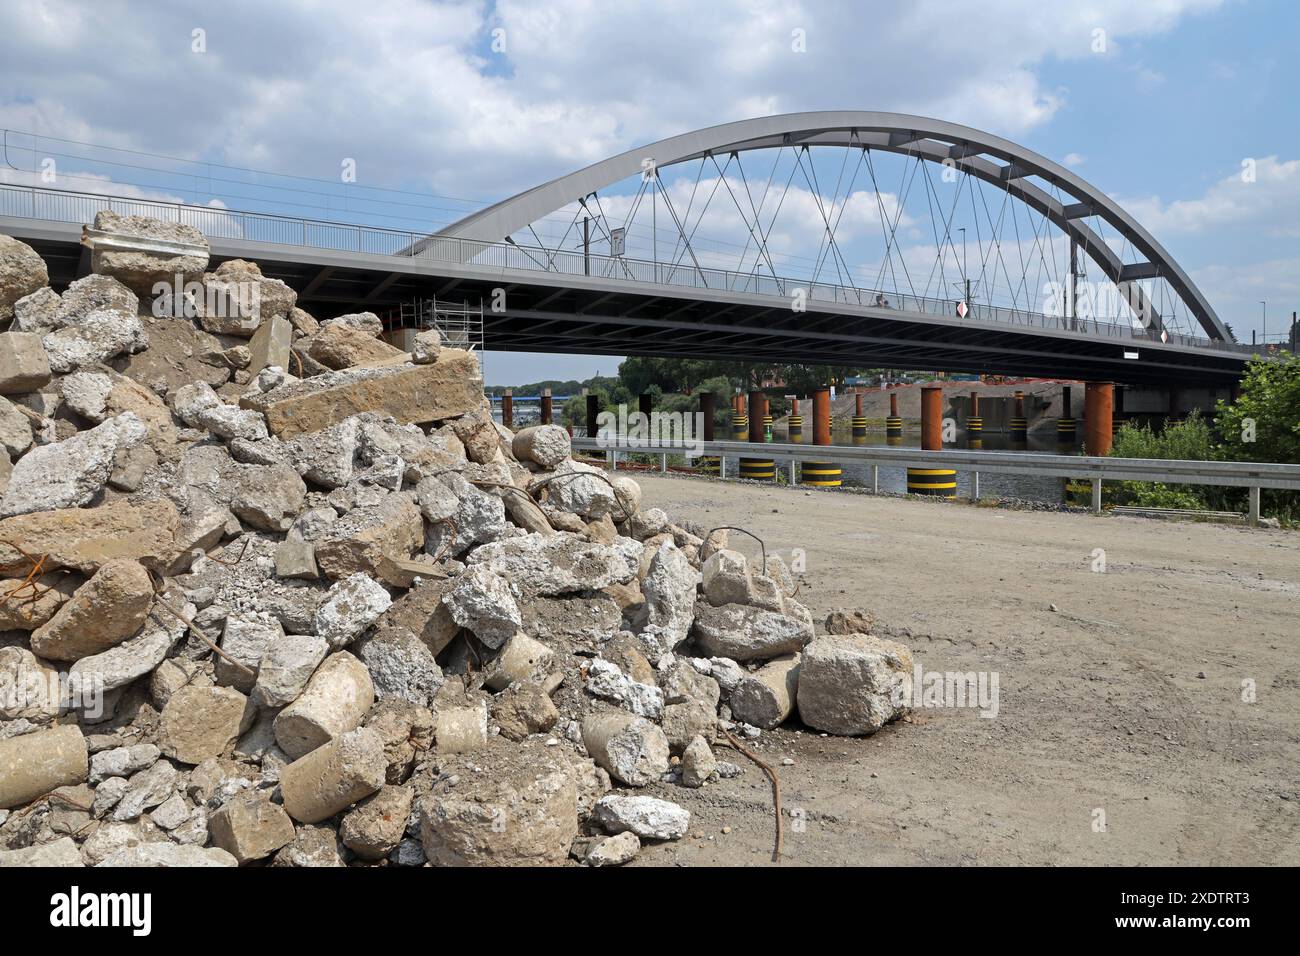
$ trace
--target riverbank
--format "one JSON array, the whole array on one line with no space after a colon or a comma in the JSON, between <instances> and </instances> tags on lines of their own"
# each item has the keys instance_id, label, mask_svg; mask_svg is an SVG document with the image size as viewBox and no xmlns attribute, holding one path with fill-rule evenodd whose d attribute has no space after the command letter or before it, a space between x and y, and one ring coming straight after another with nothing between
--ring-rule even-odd
<instances>
[{"instance_id":1,"label":"riverbank","mask_svg":"<svg viewBox=\"0 0 1300 956\"><path fill-rule=\"evenodd\" d=\"M926 670L998 673L999 714L986 720L973 709L926 709L868 739L829 738L783 730L766 733L752 747L781 774L786 817L786 864L1300 864L1300 664L1296 663L1295 609L1300 601L1300 535L1291 532L1107 516L1022 511L638 474L645 502L702 524L745 526L789 561L800 548L806 565L799 597L819 619L836 606L873 610L883 632L907 642ZM743 776L674 798L692 811L691 838L643 851L644 864L766 864L773 838L770 787L755 765L733 754ZM740 548L756 556L758 544L733 536Z\"/></svg>"}]
</instances>

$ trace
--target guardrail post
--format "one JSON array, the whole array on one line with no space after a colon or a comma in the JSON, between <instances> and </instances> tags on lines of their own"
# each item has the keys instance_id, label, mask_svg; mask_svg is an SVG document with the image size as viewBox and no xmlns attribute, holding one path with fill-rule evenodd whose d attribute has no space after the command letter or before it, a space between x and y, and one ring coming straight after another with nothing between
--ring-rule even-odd
<instances>
[{"instance_id":1,"label":"guardrail post","mask_svg":"<svg viewBox=\"0 0 1300 956\"><path fill-rule=\"evenodd\" d=\"M972 473L972 482L971 501L977 501L980 499L980 474L977 470Z\"/></svg>"},{"instance_id":2,"label":"guardrail post","mask_svg":"<svg viewBox=\"0 0 1300 956\"><path fill-rule=\"evenodd\" d=\"M872 473L872 488L873 494L879 494L879 465L873 463L871 467Z\"/></svg>"},{"instance_id":3,"label":"guardrail post","mask_svg":"<svg viewBox=\"0 0 1300 956\"><path fill-rule=\"evenodd\" d=\"M1102 510L1102 479L1099 477L1092 479L1092 510L1094 514L1100 514Z\"/></svg>"},{"instance_id":4,"label":"guardrail post","mask_svg":"<svg viewBox=\"0 0 1300 956\"><path fill-rule=\"evenodd\" d=\"M797 484L797 461L792 457L789 462L789 482L792 487Z\"/></svg>"},{"instance_id":5,"label":"guardrail post","mask_svg":"<svg viewBox=\"0 0 1300 956\"><path fill-rule=\"evenodd\" d=\"M668 469L667 464L667 452L661 453L660 470L661 473L666 473Z\"/></svg>"},{"instance_id":6,"label":"guardrail post","mask_svg":"<svg viewBox=\"0 0 1300 956\"><path fill-rule=\"evenodd\" d=\"M1257 527L1259 523L1261 514L1260 506L1261 498L1261 490L1259 486L1252 486L1248 488L1249 494L1249 501L1248 524L1252 527Z\"/></svg>"},{"instance_id":7,"label":"guardrail post","mask_svg":"<svg viewBox=\"0 0 1300 956\"><path fill-rule=\"evenodd\" d=\"M606 451L606 463L612 470L616 470L616 451L612 448L608 448Z\"/></svg>"}]
</instances>

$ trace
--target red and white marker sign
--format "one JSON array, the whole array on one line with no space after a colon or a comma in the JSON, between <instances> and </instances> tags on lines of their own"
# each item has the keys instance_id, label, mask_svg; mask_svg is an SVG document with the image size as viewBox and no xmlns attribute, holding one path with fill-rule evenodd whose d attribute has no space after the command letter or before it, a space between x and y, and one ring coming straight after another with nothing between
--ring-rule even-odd
<instances>
[{"instance_id":1,"label":"red and white marker sign","mask_svg":"<svg viewBox=\"0 0 1300 956\"><path fill-rule=\"evenodd\" d=\"M958 301L956 305L956 313L959 318L964 318L968 315L969 310L965 301Z\"/></svg>"}]
</instances>

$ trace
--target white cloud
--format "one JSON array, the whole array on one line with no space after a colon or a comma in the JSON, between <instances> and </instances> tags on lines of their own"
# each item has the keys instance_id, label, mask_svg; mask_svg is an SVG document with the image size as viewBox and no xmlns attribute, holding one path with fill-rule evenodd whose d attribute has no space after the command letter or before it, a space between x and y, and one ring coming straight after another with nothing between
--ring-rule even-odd
<instances>
[{"instance_id":1,"label":"white cloud","mask_svg":"<svg viewBox=\"0 0 1300 956\"><path fill-rule=\"evenodd\" d=\"M1156 196L1117 200L1155 236L1203 234L1219 230L1248 228L1275 237L1300 237L1300 160L1280 161L1276 155L1244 160L1241 171L1217 181L1201 197L1167 202Z\"/></svg>"},{"instance_id":2,"label":"white cloud","mask_svg":"<svg viewBox=\"0 0 1300 956\"><path fill-rule=\"evenodd\" d=\"M1042 86L1036 71L1045 60L1089 57L1092 30L1104 27L1115 51L1119 40L1162 32L1219 0L1101 0L1075 10L1047 9L1037 0L999 0L956 6L934 0L873 5L869 15L857 4L730 0L700 5L686 0L502 2L402 0L359 6L349 0L276 3L230 0L220 10L197 2L144 5L108 0L89 6L60 0L19 0L0 11L0 57L10 81L0 99L0 125L100 143L213 158L237 165L330 177L343 157L357 158L360 183L424 187L455 195L496 199L642 142L743 116L808 109L859 107L925 113L1014 136L1047 122L1061 107L1064 93ZM207 53L191 53L191 32L206 29ZM504 29L505 51L492 53L490 30ZM791 32L804 30L806 53L792 50Z\"/></svg>"}]
</instances>

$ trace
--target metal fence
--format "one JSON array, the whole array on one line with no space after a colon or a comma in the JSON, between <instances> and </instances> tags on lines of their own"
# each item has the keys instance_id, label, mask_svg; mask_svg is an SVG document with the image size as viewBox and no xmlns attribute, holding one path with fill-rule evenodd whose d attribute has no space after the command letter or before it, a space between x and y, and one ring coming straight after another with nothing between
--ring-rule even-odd
<instances>
[{"instance_id":1,"label":"metal fence","mask_svg":"<svg viewBox=\"0 0 1300 956\"><path fill-rule=\"evenodd\" d=\"M800 461L812 459L843 465L864 465L872 468L873 487L878 489L878 470L881 466L896 468L946 468L971 472L974 477L972 497L978 498L980 472L1091 480L1094 511L1100 511L1102 481L1145 481L1247 488L1250 493L1250 518L1253 524L1259 517L1259 489L1264 488L1300 491L1300 464L1144 459L994 451L939 450L876 446L848 446L722 441L675 444L671 446L601 437L575 437L572 444L576 449L603 453L615 468L619 454L640 453L662 456L671 455L733 457L757 457L788 464L792 479L797 480L796 467Z\"/></svg>"},{"instance_id":2,"label":"metal fence","mask_svg":"<svg viewBox=\"0 0 1300 956\"><path fill-rule=\"evenodd\" d=\"M692 262L661 262L495 242L438 237L407 231L176 203L0 184L0 216L89 224L98 210L109 209L124 215L141 215L194 226L209 237L298 246L341 252L401 256L502 271L537 271L717 291L780 297L788 301L801 289L809 301L881 308L943 317L950 320L1071 331L1137 344L1161 342L1160 332L1125 322L1084 319L978 303L960 320L953 315L954 301L842 285L697 266ZM1169 343L1248 354L1256 350L1250 346L1167 331Z\"/></svg>"}]
</instances>

